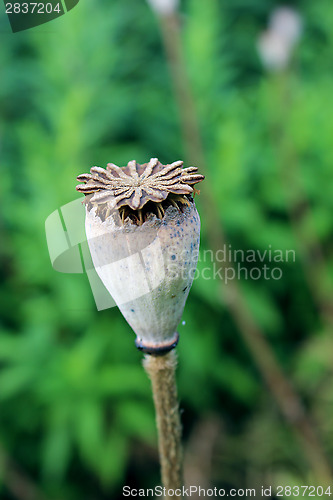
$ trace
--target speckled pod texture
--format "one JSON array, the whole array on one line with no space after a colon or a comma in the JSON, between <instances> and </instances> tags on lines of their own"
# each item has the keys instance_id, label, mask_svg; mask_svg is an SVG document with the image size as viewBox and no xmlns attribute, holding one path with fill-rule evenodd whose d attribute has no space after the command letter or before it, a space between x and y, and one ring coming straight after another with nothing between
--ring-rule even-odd
<instances>
[{"instance_id":1,"label":"speckled pod texture","mask_svg":"<svg viewBox=\"0 0 333 500\"><path fill-rule=\"evenodd\" d=\"M198 258L200 227L200 219L194 203L180 211L173 206L168 207L162 220L153 215L139 227L128 220L122 225L117 212L103 222L96 214L96 208L86 211L86 232L93 263L99 276L142 345L154 348L170 344L176 339L176 332L194 276Z\"/></svg>"}]
</instances>

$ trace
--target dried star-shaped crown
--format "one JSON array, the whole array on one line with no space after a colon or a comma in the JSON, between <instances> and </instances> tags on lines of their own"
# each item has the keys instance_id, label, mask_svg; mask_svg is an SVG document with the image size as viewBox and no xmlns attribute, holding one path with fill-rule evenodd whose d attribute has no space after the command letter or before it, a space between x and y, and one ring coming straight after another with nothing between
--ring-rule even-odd
<instances>
[{"instance_id":1,"label":"dried star-shaped crown","mask_svg":"<svg viewBox=\"0 0 333 500\"><path fill-rule=\"evenodd\" d=\"M77 180L85 182L76 186L77 191L87 194L93 194L89 201L99 204L109 202L113 207L118 208L127 205L133 210L140 210L149 201L160 203L167 198L170 194L181 195L188 195L195 191L193 186L204 179L203 175L197 173L197 167L182 168L183 161L177 161L167 165L161 164L157 158L152 158L149 162L141 165L134 161L130 161L127 166L121 168L111 163L108 164L106 169L96 166L91 168L90 174L82 174L77 177Z\"/></svg>"}]
</instances>

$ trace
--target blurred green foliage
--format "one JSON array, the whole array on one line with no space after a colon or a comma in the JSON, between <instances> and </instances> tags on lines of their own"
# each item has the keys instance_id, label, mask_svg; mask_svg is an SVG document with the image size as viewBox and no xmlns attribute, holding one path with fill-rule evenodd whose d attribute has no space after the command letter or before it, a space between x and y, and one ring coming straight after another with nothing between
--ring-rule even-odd
<instances>
[{"instance_id":1,"label":"blurred green foliage","mask_svg":"<svg viewBox=\"0 0 333 500\"><path fill-rule=\"evenodd\" d=\"M15 499L11 467L37 485L49 499L68 500L118 498L125 483L138 487L154 487L159 481L154 414L149 385L129 327L116 308L97 313L87 276L55 273L50 263L44 229L45 220L53 211L76 198L75 177L93 165L105 166L108 161L123 165L133 158L142 163L155 156L166 163L184 156L178 112L157 21L147 4L141 0L82 2L66 16L38 28L12 34L1 12L0 82L1 209L0 220L1 261L0 318L0 477L1 499ZM292 378L314 420L328 456L333 457L332 325L325 317L332 275L333 179L332 155L333 117L330 108L332 90L331 69L333 5L327 0L294 2L304 20L304 33L290 70L281 74L266 74L256 53L256 37L266 26L268 15L278 3L271 1L188 0L180 7L184 50L208 162L207 181L218 206L229 244L235 249L296 249L296 262L281 262L282 280L250 280L241 282L242 292L288 377ZM197 453L195 438L200 422L219 429L212 453L205 458L212 463L207 483L227 487L255 487L264 483L309 484L312 477L297 441L281 417L226 307L220 303L216 280L196 279L186 306L179 347L179 384L185 446ZM203 231L201 254L209 248L204 222L210 215L198 196ZM290 204L299 208L296 221L290 215ZM319 262L313 244L320 245L323 257ZM208 265L200 259L199 270Z\"/></svg>"}]
</instances>

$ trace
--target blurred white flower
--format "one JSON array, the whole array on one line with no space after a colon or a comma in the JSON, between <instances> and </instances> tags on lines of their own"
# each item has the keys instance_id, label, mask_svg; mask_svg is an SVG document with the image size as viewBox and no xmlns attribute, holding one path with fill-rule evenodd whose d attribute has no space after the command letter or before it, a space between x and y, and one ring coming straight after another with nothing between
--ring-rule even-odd
<instances>
[{"instance_id":1,"label":"blurred white flower","mask_svg":"<svg viewBox=\"0 0 333 500\"><path fill-rule=\"evenodd\" d=\"M174 13L177 9L179 4L179 0L147 0L148 3L155 12L160 15L166 15Z\"/></svg>"},{"instance_id":2,"label":"blurred white flower","mask_svg":"<svg viewBox=\"0 0 333 500\"><path fill-rule=\"evenodd\" d=\"M287 7L280 7L274 10L270 18L269 26L269 30L279 35L287 42L292 46L296 44L299 40L301 36L302 32L302 19L299 13L295 10L291 8Z\"/></svg>"},{"instance_id":3,"label":"blurred white flower","mask_svg":"<svg viewBox=\"0 0 333 500\"><path fill-rule=\"evenodd\" d=\"M268 70L275 71L280 71L286 68L289 63L295 46L301 37L302 31L302 20L300 14L292 8L286 7L279 7L273 11L270 17L268 30L260 34L257 43L257 47L262 63Z\"/></svg>"},{"instance_id":4,"label":"blurred white flower","mask_svg":"<svg viewBox=\"0 0 333 500\"><path fill-rule=\"evenodd\" d=\"M290 46L288 42L278 34L272 31L266 31L261 34L258 40L257 45L258 52L262 62L265 67L270 70L274 71L278 71L284 69L288 65L290 54Z\"/></svg>"}]
</instances>

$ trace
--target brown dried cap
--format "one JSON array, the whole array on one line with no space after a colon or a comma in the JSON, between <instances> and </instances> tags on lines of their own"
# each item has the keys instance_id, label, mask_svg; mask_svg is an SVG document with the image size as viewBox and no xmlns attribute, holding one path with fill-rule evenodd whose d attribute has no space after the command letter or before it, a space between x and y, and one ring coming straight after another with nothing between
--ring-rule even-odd
<instances>
[{"instance_id":1,"label":"brown dried cap","mask_svg":"<svg viewBox=\"0 0 333 500\"><path fill-rule=\"evenodd\" d=\"M89 200L98 204L109 202L116 208L127 205L134 210L141 209L146 203L150 201L159 203L166 199L170 193L182 195L191 194L194 190L193 186L204 179L203 175L197 173L198 169L197 167L182 168L183 161L177 161L167 165L161 164L157 158L152 158L149 162L141 165L134 160L129 162L127 166L121 168L111 163L108 164L106 169L96 166L91 168L90 174L82 174L77 177L77 180L85 182L76 186L76 190L85 194L94 194Z\"/></svg>"}]
</instances>

